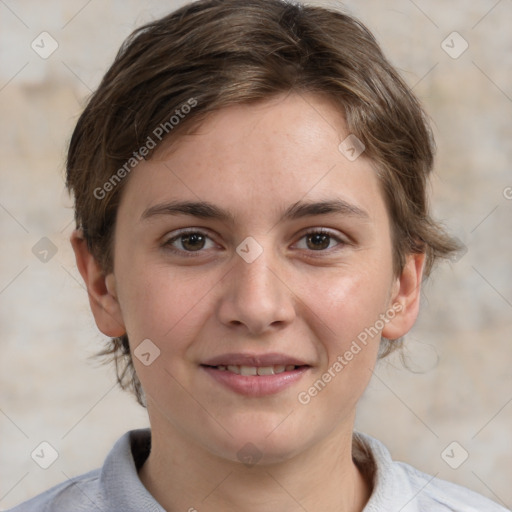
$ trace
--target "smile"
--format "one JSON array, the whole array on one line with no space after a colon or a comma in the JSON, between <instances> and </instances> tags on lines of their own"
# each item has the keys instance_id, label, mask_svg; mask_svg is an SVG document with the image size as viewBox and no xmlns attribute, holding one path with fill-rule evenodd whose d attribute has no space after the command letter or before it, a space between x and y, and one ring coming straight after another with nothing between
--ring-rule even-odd
<instances>
[{"instance_id":1,"label":"smile","mask_svg":"<svg viewBox=\"0 0 512 512\"><path fill-rule=\"evenodd\" d=\"M254 376L273 375L291 371L292 371L299 367L295 365L287 365L259 366L227 365L219 365L213 368L222 371L226 371L245 376Z\"/></svg>"},{"instance_id":2,"label":"smile","mask_svg":"<svg viewBox=\"0 0 512 512\"><path fill-rule=\"evenodd\" d=\"M199 367L212 379L223 388L235 393L249 397L262 397L275 394L284 390L301 380L304 375L312 368L307 365L282 365L260 366L230 365L222 365L212 366L203 364Z\"/></svg>"}]
</instances>

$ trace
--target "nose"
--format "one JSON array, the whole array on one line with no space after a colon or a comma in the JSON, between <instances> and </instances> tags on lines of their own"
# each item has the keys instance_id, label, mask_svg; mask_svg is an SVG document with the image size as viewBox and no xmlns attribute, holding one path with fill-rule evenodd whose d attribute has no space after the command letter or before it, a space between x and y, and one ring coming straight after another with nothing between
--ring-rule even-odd
<instances>
[{"instance_id":1,"label":"nose","mask_svg":"<svg viewBox=\"0 0 512 512\"><path fill-rule=\"evenodd\" d=\"M232 270L224 277L222 291L218 311L220 321L231 328L236 328L252 335L260 335L276 329L282 328L290 323L295 316L294 297L281 266L269 255L271 249L265 249L257 259L249 263L237 255Z\"/></svg>"}]
</instances>

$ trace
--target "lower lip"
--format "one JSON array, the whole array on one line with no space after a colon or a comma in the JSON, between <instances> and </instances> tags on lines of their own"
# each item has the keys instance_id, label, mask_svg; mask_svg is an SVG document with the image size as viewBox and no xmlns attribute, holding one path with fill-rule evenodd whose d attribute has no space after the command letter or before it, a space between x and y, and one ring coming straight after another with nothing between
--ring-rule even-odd
<instances>
[{"instance_id":1,"label":"lower lip","mask_svg":"<svg viewBox=\"0 0 512 512\"><path fill-rule=\"evenodd\" d=\"M309 370L309 367L299 367L291 371L285 371L279 374L258 376L244 376L225 370L219 370L213 367L205 366L200 367L209 374L213 378L233 391L243 395L257 397L274 394L292 385L301 379L305 373Z\"/></svg>"}]
</instances>

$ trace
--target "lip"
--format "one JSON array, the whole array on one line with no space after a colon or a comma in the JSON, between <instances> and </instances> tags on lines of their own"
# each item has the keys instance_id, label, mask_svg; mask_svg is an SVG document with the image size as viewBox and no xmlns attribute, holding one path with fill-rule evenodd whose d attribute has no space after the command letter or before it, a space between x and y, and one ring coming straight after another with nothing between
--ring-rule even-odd
<instances>
[{"instance_id":1,"label":"lip","mask_svg":"<svg viewBox=\"0 0 512 512\"><path fill-rule=\"evenodd\" d=\"M245 353L226 353L212 358L205 361L201 364L208 366L230 365L245 366L269 366L280 365L311 366L306 362L284 354L278 353L252 354Z\"/></svg>"},{"instance_id":2,"label":"lip","mask_svg":"<svg viewBox=\"0 0 512 512\"><path fill-rule=\"evenodd\" d=\"M300 380L311 368L310 366L301 366L292 370L273 375L251 376L244 376L228 371L219 370L212 366L201 365L200 368L202 370L215 380L232 391L250 397L261 397L277 393L291 386ZM256 365L246 365L250 367Z\"/></svg>"}]
</instances>

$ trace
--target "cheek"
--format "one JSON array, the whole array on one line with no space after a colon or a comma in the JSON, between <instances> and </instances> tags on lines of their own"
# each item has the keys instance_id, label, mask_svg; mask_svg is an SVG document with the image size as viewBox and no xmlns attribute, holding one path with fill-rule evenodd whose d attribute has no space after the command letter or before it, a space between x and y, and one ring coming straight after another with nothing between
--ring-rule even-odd
<instances>
[{"instance_id":1,"label":"cheek","mask_svg":"<svg viewBox=\"0 0 512 512\"><path fill-rule=\"evenodd\" d=\"M318 407L326 407L326 415L329 410L336 416L343 417L351 407L354 407L369 382L376 362L381 339L382 324L381 316L386 310L389 290L384 276L372 272L354 273L333 279L325 294L318 293L312 300L317 301L317 309L322 320L330 329L323 329L323 337L319 350L322 355L322 367L315 372L310 383L313 389L309 388L314 395L316 389L323 389L323 385L319 380L328 384L316 401Z\"/></svg>"},{"instance_id":2,"label":"cheek","mask_svg":"<svg viewBox=\"0 0 512 512\"><path fill-rule=\"evenodd\" d=\"M179 409L190 407L190 397L182 390L190 388L190 366L189 349L199 337L204 324L204 318L208 316L207 308L211 307L204 296L208 289L205 279L184 279L172 274L168 268L153 267L151 271L140 272L126 291L123 304L123 315L129 319L125 323L132 352L132 359L138 376L147 395L152 397L159 403L171 402ZM151 353L148 365L136 354ZM150 340L155 345L144 345L143 340Z\"/></svg>"},{"instance_id":3,"label":"cheek","mask_svg":"<svg viewBox=\"0 0 512 512\"><path fill-rule=\"evenodd\" d=\"M216 302L222 301L222 291L216 290L216 286L222 287L221 279L222 273L202 271L200 277L195 273L172 272L168 267L145 264L134 268L142 269L135 273L119 275L124 286L120 291L121 306L129 338L134 346L148 337L167 350L176 351L186 346L205 324L212 325ZM380 268L368 262L365 269L350 267L312 273L297 272L296 276L290 276L294 284L292 292L286 300L295 301L296 321L307 324L307 330L314 330L317 338L327 347L342 349L364 329L374 325L379 315L385 311L389 291L386 279L387 274Z\"/></svg>"},{"instance_id":4,"label":"cheek","mask_svg":"<svg viewBox=\"0 0 512 512\"><path fill-rule=\"evenodd\" d=\"M153 340L163 349L164 342L172 338L173 342L167 349L172 348L177 350L184 341L184 335L187 330L192 335L194 328L194 320L204 307L205 302L203 297L213 284L209 285L205 276L201 279L186 279L178 273L174 273L167 267L144 264L134 268L142 269L136 273L132 273L128 278L128 285L121 290L120 297L121 307L128 335L134 346L143 339L148 338Z\"/></svg>"},{"instance_id":5,"label":"cheek","mask_svg":"<svg viewBox=\"0 0 512 512\"><path fill-rule=\"evenodd\" d=\"M333 332L336 339L344 344L351 341L363 330L374 325L380 314L385 312L389 293L389 284L385 273L380 274L370 269L356 272L352 269L346 269L329 279L324 286L309 293L307 301L315 311L319 311L319 316Z\"/></svg>"}]
</instances>

